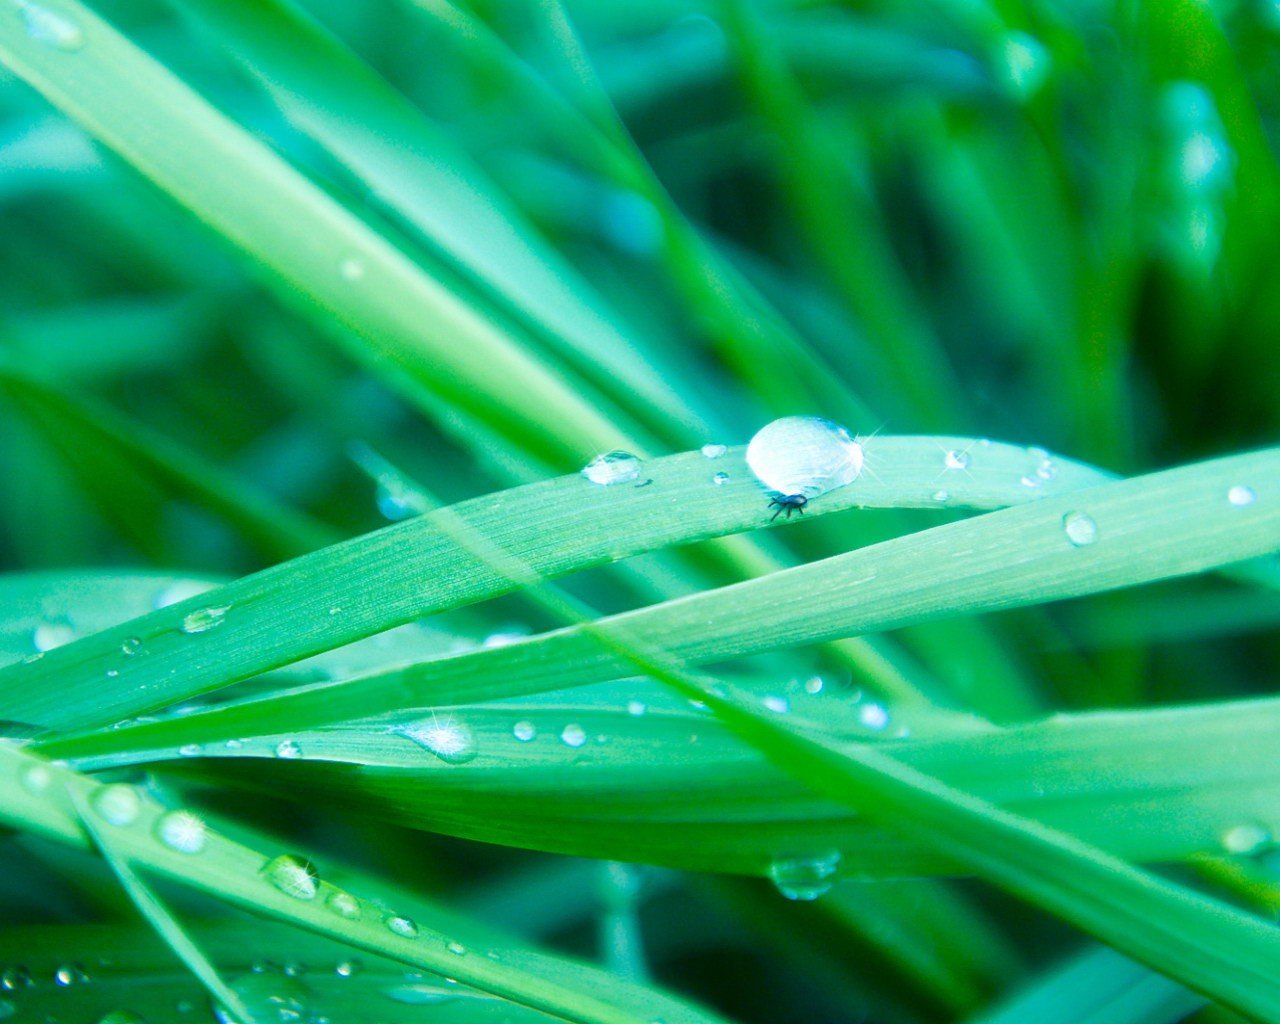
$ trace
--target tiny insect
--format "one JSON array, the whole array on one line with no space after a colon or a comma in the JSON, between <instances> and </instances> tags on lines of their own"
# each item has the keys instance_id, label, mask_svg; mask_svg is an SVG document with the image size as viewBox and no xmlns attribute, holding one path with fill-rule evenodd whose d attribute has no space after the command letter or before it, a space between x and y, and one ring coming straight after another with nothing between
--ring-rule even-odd
<instances>
[{"instance_id":1,"label":"tiny insect","mask_svg":"<svg viewBox=\"0 0 1280 1024\"><path fill-rule=\"evenodd\" d=\"M804 494L794 494L790 495L780 495L773 498L770 502L768 507L777 509L769 521L772 522L785 512L787 518L790 519L792 512L798 510L802 516L809 499Z\"/></svg>"}]
</instances>

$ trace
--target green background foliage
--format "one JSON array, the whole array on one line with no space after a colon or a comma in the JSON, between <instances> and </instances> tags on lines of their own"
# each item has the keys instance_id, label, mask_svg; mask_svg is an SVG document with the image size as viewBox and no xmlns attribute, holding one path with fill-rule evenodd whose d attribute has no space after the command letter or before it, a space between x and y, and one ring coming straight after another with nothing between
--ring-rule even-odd
<instances>
[{"instance_id":1,"label":"green background foliage","mask_svg":"<svg viewBox=\"0 0 1280 1024\"><path fill-rule=\"evenodd\" d=\"M343 1022L1061 1022L1280 1021L1280 768L1277 763L1280 599L1280 251L1280 12L1263 1L1103 3L485 0L0 0L0 829L0 1020L100 1024L201 1020ZM778 519L743 447L767 421L821 415L856 433L866 462L855 480ZM640 460L607 487L578 471L612 449Z\"/></svg>"}]
</instances>

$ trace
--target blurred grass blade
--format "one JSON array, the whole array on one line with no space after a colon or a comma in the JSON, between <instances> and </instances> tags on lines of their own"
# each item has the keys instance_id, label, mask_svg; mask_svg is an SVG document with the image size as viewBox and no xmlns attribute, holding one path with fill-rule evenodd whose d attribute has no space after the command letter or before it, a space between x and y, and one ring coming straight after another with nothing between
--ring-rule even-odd
<instances>
[{"instance_id":1,"label":"blurred grass blade","mask_svg":"<svg viewBox=\"0 0 1280 1024\"><path fill-rule=\"evenodd\" d=\"M69 51L26 29L22 12L13 9L0 18L0 60L268 272L270 279L287 293L301 294L326 327L331 317L361 339L348 350L376 372L385 363L538 453L568 464L626 441L628 432L600 414L562 379L497 327L422 272L408 257L75 0L52 0L47 12L73 27L77 45ZM349 341L345 332L326 335Z\"/></svg>"},{"instance_id":2,"label":"blurred grass blade","mask_svg":"<svg viewBox=\"0 0 1280 1024\"><path fill-rule=\"evenodd\" d=\"M425 920L410 921L320 880L310 898L291 893L271 882L267 856L211 831L187 812L167 811L124 783L104 785L66 768L35 758L7 743L0 743L0 822L83 848L89 841L67 791L103 818L119 855L135 866L183 883L258 914L288 922L382 956L457 979L482 990L581 1024L649 1024L655 1011L674 1024L711 1024L719 1018L658 992L564 959L515 948L472 948L460 943L455 935L438 933ZM174 814L186 815L174 830Z\"/></svg>"},{"instance_id":3,"label":"blurred grass blade","mask_svg":"<svg viewBox=\"0 0 1280 1024\"><path fill-rule=\"evenodd\" d=\"M747 470L741 447L713 460L695 452L645 462L639 486L596 486L576 474L482 497L366 535L271 569L51 652L37 661L0 672L0 714L63 729L105 723L242 679L435 612L510 592L517 584L456 541L447 528L455 516L473 535L490 539L541 577L551 577L651 550L769 524L768 496ZM858 506L937 508L944 452L975 443L961 438L877 438L867 446L868 471L854 484L813 501L810 514ZM1014 446L991 444L949 487L946 506L987 508L1031 500L1037 493L1061 494L1105 479L1098 471L1059 459L1055 476L1033 491L1019 482L1042 459ZM757 610L772 617L778 609L777 592L765 581L754 591ZM1262 500L1252 509L1234 510L1243 525L1269 506ZM836 590L849 578L830 569L816 568ZM769 643L802 642L803 637L774 629ZM818 604L788 603L791 613L818 614ZM141 657L120 657L126 642L144 652ZM880 550L914 565L911 551ZM1062 544L1059 528L1053 532L1053 550ZM1044 517L1038 518L1035 530L1044 534ZM730 649L719 636L710 645ZM994 539L999 523L985 531Z\"/></svg>"}]
</instances>

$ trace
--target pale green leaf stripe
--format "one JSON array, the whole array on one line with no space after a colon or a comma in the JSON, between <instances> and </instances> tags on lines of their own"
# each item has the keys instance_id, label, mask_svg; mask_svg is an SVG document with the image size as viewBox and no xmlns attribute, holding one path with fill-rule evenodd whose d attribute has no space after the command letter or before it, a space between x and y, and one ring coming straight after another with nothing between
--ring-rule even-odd
<instances>
[{"instance_id":1,"label":"pale green leaf stripe","mask_svg":"<svg viewBox=\"0 0 1280 1024\"><path fill-rule=\"evenodd\" d=\"M143 725L77 741L65 749L87 754L148 744L147 736L180 734L191 741L232 737L273 722L280 728L299 728L405 706L450 704L557 689L636 673L632 661L619 648L601 645L600 638L660 649L687 662L704 662L905 626L939 616L991 611L1087 594L1215 568L1280 549L1280 449L1271 449L1097 486L918 533L753 580L546 634L501 648L458 655L273 698L270 707L245 704L158 726ZM1076 547L1065 532L1066 516L1086 512L1095 524L1098 541ZM1236 485L1250 486L1257 498L1250 505L1234 506L1226 495ZM867 504L876 484L859 482L847 490ZM903 489L896 496L905 505L920 500Z\"/></svg>"},{"instance_id":2,"label":"pale green leaf stripe","mask_svg":"<svg viewBox=\"0 0 1280 1024\"><path fill-rule=\"evenodd\" d=\"M312 901L289 896L266 880L262 873L269 856L210 831L199 853L179 853L156 838L156 823L164 809L138 792L142 807L135 822L122 826L108 825L115 850L132 864L186 884L255 913L282 920L361 949L457 979L482 990L581 1024L649 1024L656 1014L675 1024L710 1024L721 1019L654 990L567 960L519 948L470 948L462 956L448 947L461 936L440 933L419 919L415 938L395 934L383 923L388 913L369 900L358 899L359 914L354 919L340 915L327 902L338 890L324 881ZM83 848L89 843L68 791L92 808L105 786L62 766L51 764L5 743L0 743L0 822Z\"/></svg>"},{"instance_id":3,"label":"pale green leaf stripe","mask_svg":"<svg viewBox=\"0 0 1280 1024\"><path fill-rule=\"evenodd\" d=\"M204 595L53 650L39 660L0 671L0 716L65 729L102 724L218 687L444 609L489 598L511 590L516 584L454 540L452 517L546 578L642 552L769 524L768 494L748 472L740 447L715 460L690 452L646 462L640 485L599 487L574 474L486 496L357 538L236 581ZM993 508L1095 484L1106 477L1091 468L1059 458L1056 476L1033 491L1019 482L1041 459L1018 447L946 437L878 437L866 444L866 470L855 483L812 501L810 515L855 507L941 507L935 495L945 481L949 507ZM218 627L190 636L180 630L185 615L204 608L229 608ZM974 453L969 470L947 472L942 465L945 450L972 446ZM776 593L767 603L771 609L817 607L780 599ZM139 654L123 658L122 644L136 637ZM717 486L716 473L728 473L729 481Z\"/></svg>"},{"instance_id":4,"label":"pale green leaf stripe","mask_svg":"<svg viewBox=\"0 0 1280 1024\"><path fill-rule=\"evenodd\" d=\"M760 710L746 695L703 684L675 672L662 672L663 680L684 694L705 700L730 728L807 785L909 837L946 854L989 881L1086 930L1122 952L1236 1010L1264 1021L1280 1021L1280 988L1275 981L1276 964L1280 962L1280 931L1271 923L1140 870L1069 835L1009 813L900 762L873 745L837 741L804 728L786 717Z\"/></svg>"},{"instance_id":5,"label":"pale green leaf stripe","mask_svg":"<svg viewBox=\"0 0 1280 1024\"><path fill-rule=\"evenodd\" d=\"M641 861L694 870L764 875L779 849L841 849L851 875L952 875L958 867L944 852L925 848L812 793L738 741L714 720L629 681L576 704L572 694L550 694L545 700L461 707L439 715L464 724L474 739L477 756L465 764L444 763L401 734L397 727L432 720L432 713L405 708L381 717L315 730L263 731L245 722L244 738L229 746L212 742L200 748L198 761L180 756L176 744L76 762L83 768L171 760L227 783L295 792L416 827L486 841L582 856ZM884 743L894 757L954 787L1133 861L1166 862L1222 853L1234 830L1275 821L1280 805L1280 764L1273 752L1280 729L1280 700L1243 701L1167 709L1063 715L1006 730L896 710L883 732L861 726L854 706L835 693L804 702L793 696L791 714L845 737ZM567 722L594 738L587 761L559 738ZM303 752L302 760L279 761L275 748L287 739ZM522 742L512 734L516 722L528 722L535 738ZM638 717L627 712L628 699L639 699L647 709ZM77 750L56 740L44 749L52 755ZM911 739L893 738L905 726ZM159 743L163 728L148 732Z\"/></svg>"},{"instance_id":6,"label":"pale green leaf stripe","mask_svg":"<svg viewBox=\"0 0 1280 1024\"><path fill-rule=\"evenodd\" d=\"M443 132L336 38L287 0L181 0L180 6L209 28L252 70L292 122L323 145L379 198L503 299L505 311L533 322L542 338L577 370L672 440L693 441L705 425L692 422L688 405L637 351L606 312L602 300L553 247L546 244L500 191Z\"/></svg>"},{"instance_id":7,"label":"pale green leaf stripe","mask_svg":"<svg viewBox=\"0 0 1280 1024\"><path fill-rule=\"evenodd\" d=\"M83 47L69 53L26 32L20 9L0 12L0 60L205 222L268 269L287 292L301 293L325 315L356 332L364 344L351 346L352 353L375 367L385 360L423 386L540 452L571 459L616 445L630 433L602 416L561 379L430 277L399 250L75 0L55 0L48 10L77 24L83 36Z\"/></svg>"}]
</instances>

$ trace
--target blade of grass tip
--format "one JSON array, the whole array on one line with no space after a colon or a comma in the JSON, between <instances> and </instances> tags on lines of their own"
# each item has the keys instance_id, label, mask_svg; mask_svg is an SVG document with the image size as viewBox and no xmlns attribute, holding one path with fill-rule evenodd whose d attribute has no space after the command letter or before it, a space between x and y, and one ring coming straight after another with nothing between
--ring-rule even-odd
<instances>
[{"instance_id":1,"label":"blade of grass tip","mask_svg":"<svg viewBox=\"0 0 1280 1024\"><path fill-rule=\"evenodd\" d=\"M1205 1005L1204 998L1105 947L1094 947L1054 969L991 1009L968 1019L967 1024L1023 1024L1033 1021L1037 1024L1174 1024L1185 1019Z\"/></svg>"},{"instance_id":2,"label":"blade of grass tip","mask_svg":"<svg viewBox=\"0 0 1280 1024\"><path fill-rule=\"evenodd\" d=\"M103 784L66 767L35 757L7 742L0 743L0 823L84 849L91 842L67 791L78 793L81 802L110 827L111 844L120 858L133 866L182 883L241 908L415 967L455 979L483 991L579 1024L650 1024L655 1013L673 1024L723 1024L723 1019L664 993L616 978L570 960L515 947L461 946L454 936L389 911L374 901L357 897L305 872L307 882L294 870L287 878L268 869L280 861L210 830L202 819L188 811L167 809L124 782Z\"/></svg>"},{"instance_id":3,"label":"blade of grass tip","mask_svg":"<svg viewBox=\"0 0 1280 1024\"><path fill-rule=\"evenodd\" d=\"M671 442L687 444L712 428L692 418L689 400L665 382L620 328L584 279L533 229L472 161L414 106L310 16L286 0L179 0L177 6L213 33L249 68L291 121L326 148L391 209L470 274L511 315L532 328L556 353Z\"/></svg>"},{"instance_id":4,"label":"blade of grass tip","mask_svg":"<svg viewBox=\"0 0 1280 1024\"><path fill-rule=\"evenodd\" d=\"M763 490L747 469L743 448L733 448L711 462L700 451L648 461L638 469L646 486L597 486L577 475L549 480L465 502L325 549L52 651L36 661L0 670L0 709L8 717L66 729L106 723L222 686L430 614L511 591L512 582L477 560L445 531L446 517L459 516L480 534L492 536L543 576L553 576L656 549L769 524ZM810 503L811 515L857 506L938 507L937 486L941 453L970 443L959 438L878 438L866 450L877 471ZM1029 457L1021 447L994 444L949 486L948 506L992 507L1031 500L1034 493L1019 483ZM1105 479L1096 470L1058 459L1058 473L1035 493L1062 493ZM125 645L145 652L141 657L120 657ZM717 485L713 467L730 477Z\"/></svg>"},{"instance_id":5,"label":"blade of grass tip","mask_svg":"<svg viewBox=\"0 0 1280 1024\"><path fill-rule=\"evenodd\" d=\"M1213 569L1280 548L1280 448L1202 463L1040 499L741 583L526 639L503 647L457 655L274 696L271 702L234 706L167 722L136 725L51 741L46 749L81 755L129 748L150 735L205 740L230 737L272 721L293 729L402 707L453 704L560 689L634 674L630 659L611 648L610 636L655 644L690 663L721 661L763 651L896 628L938 618L1043 603ZM460 517L467 531L500 538L482 519L442 509L441 530ZM3 707L40 700L41 687L18 687ZM524 565L536 565L525 552L507 548ZM39 722L34 715L9 712L12 717ZM872 501L870 483L857 497Z\"/></svg>"},{"instance_id":6,"label":"blade of grass tip","mask_svg":"<svg viewBox=\"0 0 1280 1024\"><path fill-rule=\"evenodd\" d=\"M290 558L337 542L337 532L224 471L198 453L161 436L137 422L84 395L75 395L35 374L0 359L0 389L9 392L60 452L98 503L118 522L130 522L130 514L138 511L121 479L130 471L155 482L161 488L192 500L224 517L271 559ZM157 529L154 522L134 523L129 531ZM74 439L78 433L96 447L88 451ZM118 464L120 472L106 470L113 464Z\"/></svg>"},{"instance_id":7,"label":"blade of grass tip","mask_svg":"<svg viewBox=\"0 0 1280 1024\"><path fill-rule=\"evenodd\" d=\"M174 953L207 990L217 1004L228 1010L243 1024L266 1024L251 1011L235 991L223 981L217 970L164 904L132 869L128 861L96 823L83 793L69 786L66 793L92 843L106 861L141 914Z\"/></svg>"},{"instance_id":8,"label":"blade of grass tip","mask_svg":"<svg viewBox=\"0 0 1280 1024\"><path fill-rule=\"evenodd\" d=\"M304 309L320 318L324 337L347 345L347 351L377 374L390 363L427 389L463 407L531 450L564 464L576 464L587 454L616 447L630 434L644 448L644 431L622 429L583 398L565 379L420 268L383 236L333 199L76 0L53 0L39 9L63 27L61 35L29 30L29 8L8 11L0 20L0 61L265 270L267 281L290 295L304 297ZM328 331L335 322L354 333Z\"/></svg>"}]
</instances>

